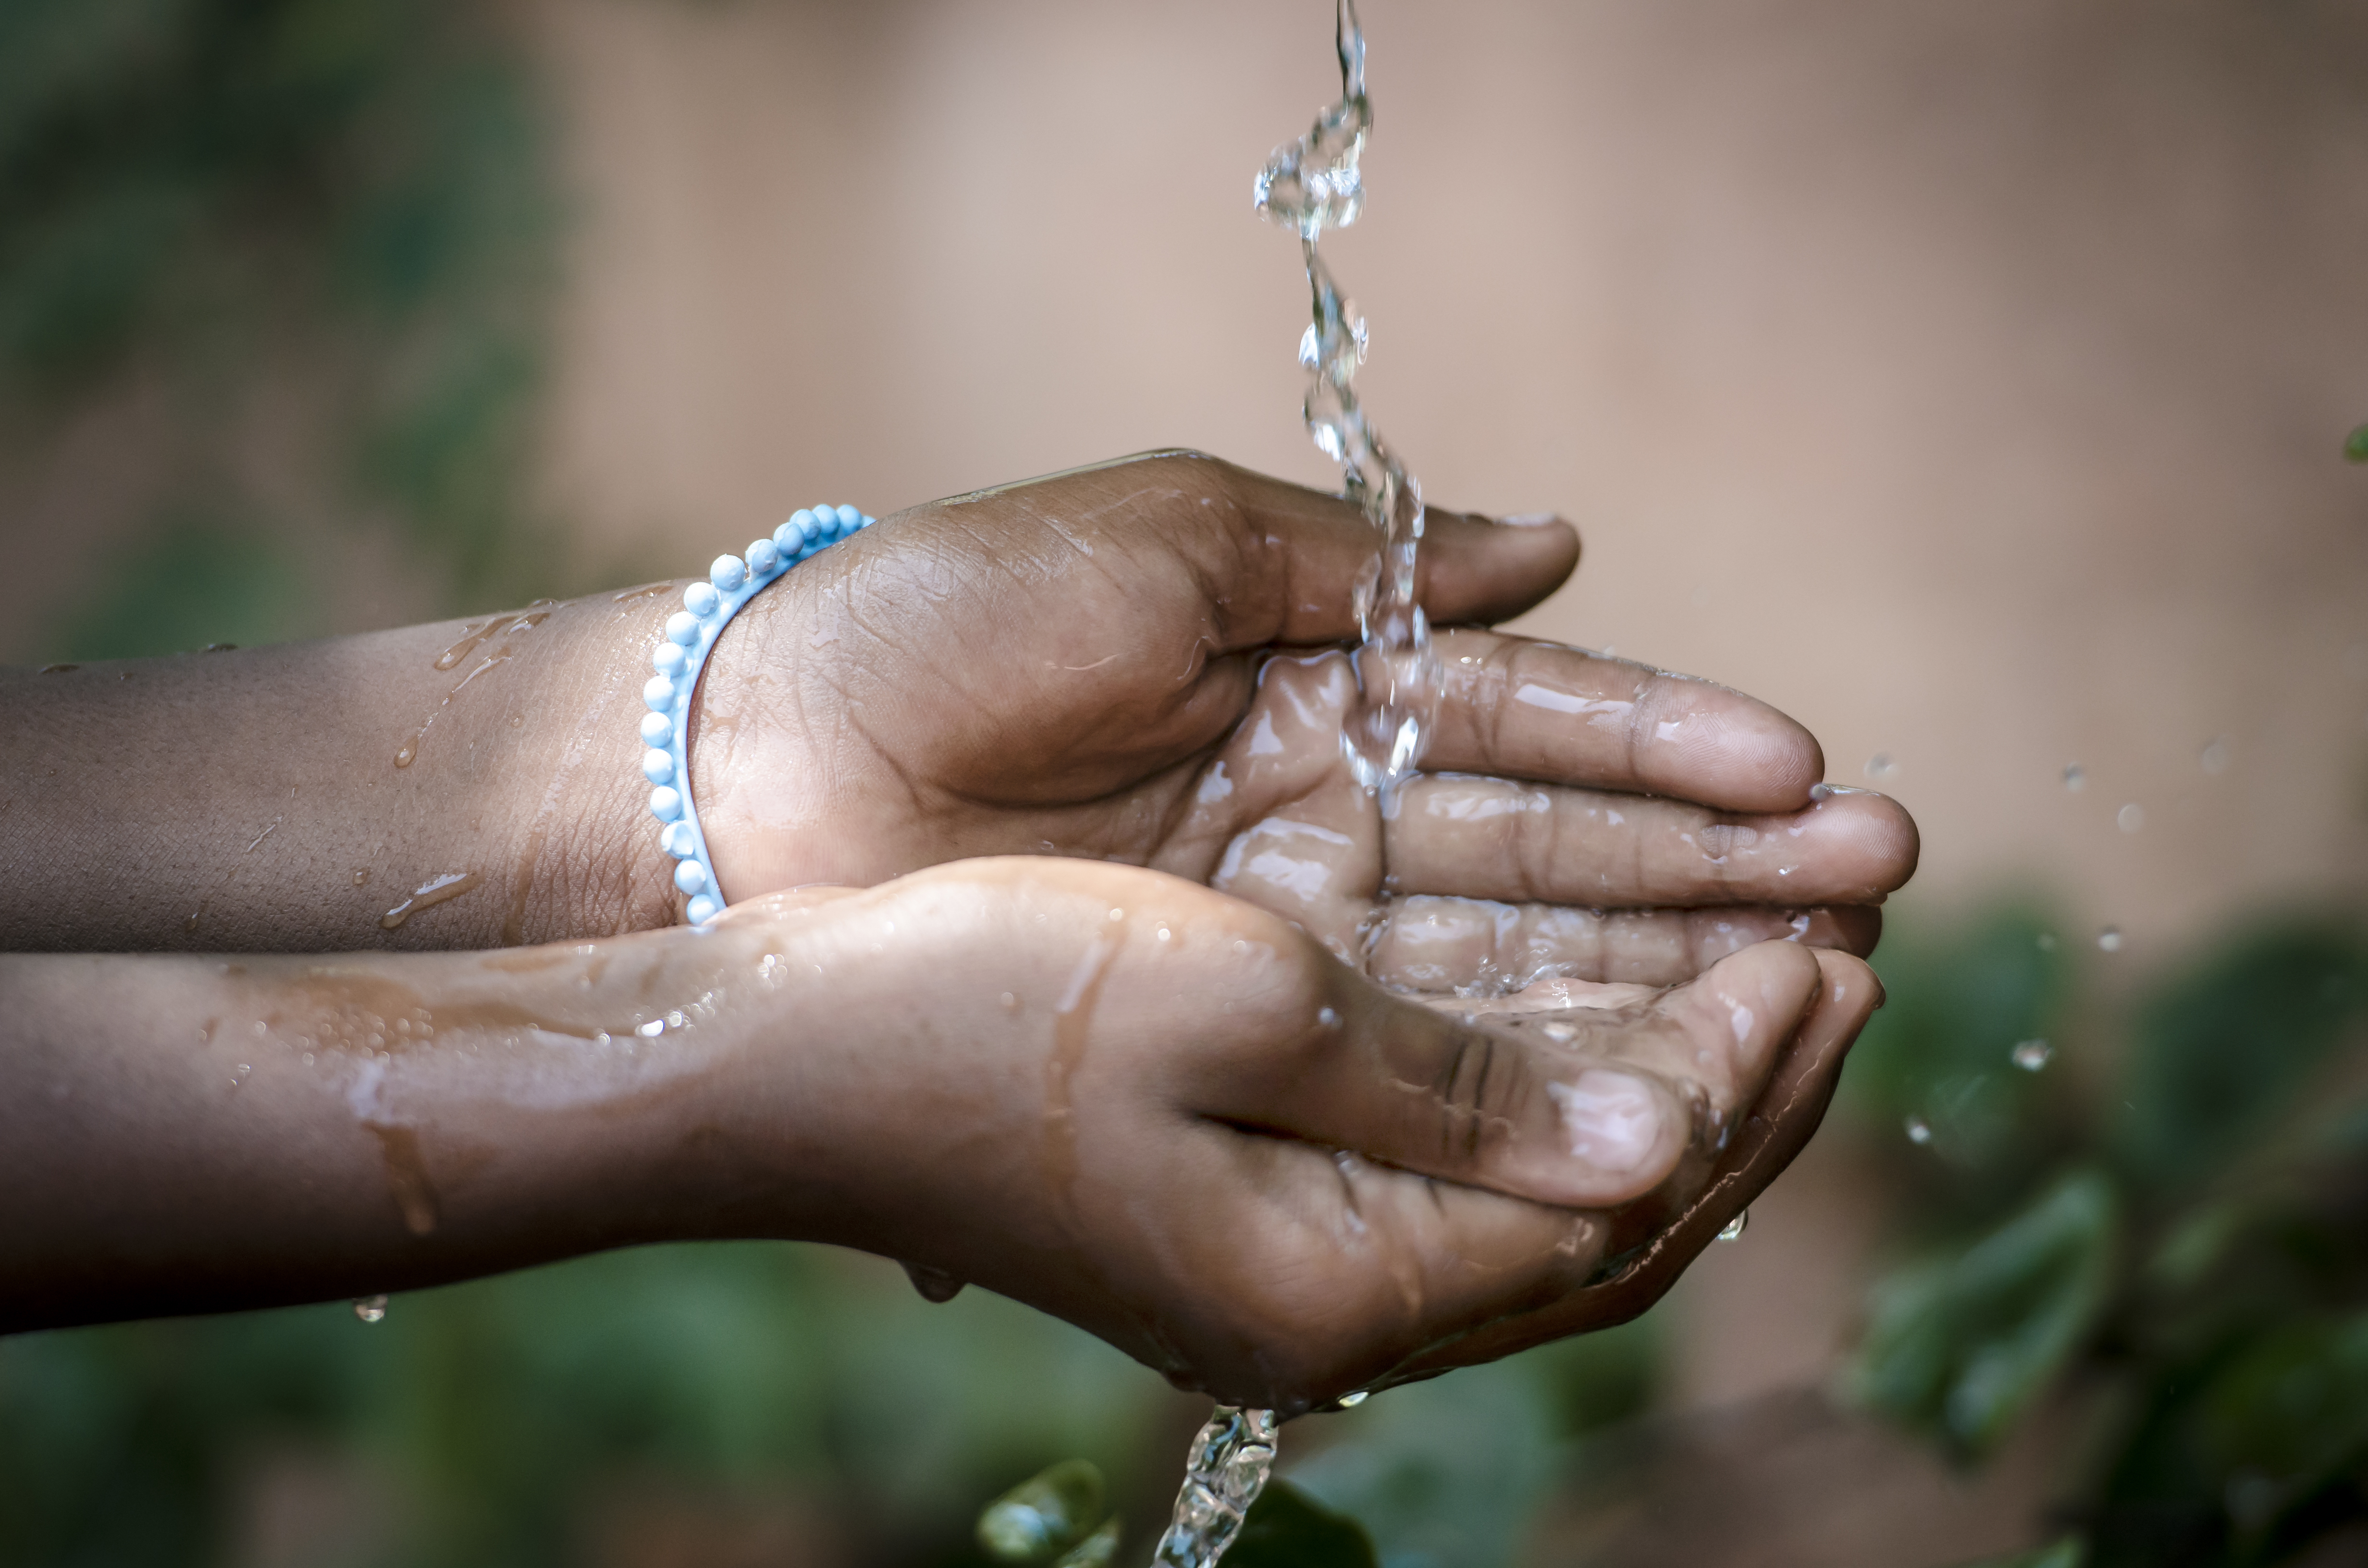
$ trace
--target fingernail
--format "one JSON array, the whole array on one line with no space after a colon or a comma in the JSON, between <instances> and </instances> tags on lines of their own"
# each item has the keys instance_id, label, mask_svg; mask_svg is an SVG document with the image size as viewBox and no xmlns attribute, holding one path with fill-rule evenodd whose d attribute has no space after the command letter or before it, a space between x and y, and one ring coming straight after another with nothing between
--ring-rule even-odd
<instances>
[{"instance_id":1,"label":"fingernail","mask_svg":"<svg viewBox=\"0 0 2368 1568\"><path fill-rule=\"evenodd\" d=\"M1661 1119L1657 1099L1646 1083L1627 1074L1602 1069L1589 1069L1569 1084L1547 1083L1547 1093L1561 1114L1573 1157L1599 1170L1614 1174L1635 1170L1650 1156L1660 1141Z\"/></svg>"},{"instance_id":2,"label":"fingernail","mask_svg":"<svg viewBox=\"0 0 2368 1568\"><path fill-rule=\"evenodd\" d=\"M1518 528L1538 528L1558 523L1564 521L1557 513L1548 511L1504 516L1496 519L1499 526Z\"/></svg>"}]
</instances>

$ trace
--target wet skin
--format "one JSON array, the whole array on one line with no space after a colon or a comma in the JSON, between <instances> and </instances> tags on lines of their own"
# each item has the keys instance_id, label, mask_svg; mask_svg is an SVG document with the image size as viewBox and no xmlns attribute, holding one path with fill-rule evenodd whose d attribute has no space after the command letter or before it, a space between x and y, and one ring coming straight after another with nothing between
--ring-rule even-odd
<instances>
[{"instance_id":1,"label":"wet skin","mask_svg":"<svg viewBox=\"0 0 2368 1568\"><path fill-rule=\"evenodd\" d=\"M1485 1030L1373 985L1278 915L1166 874L1072 859L960 861L868 890L751 900L709 933L680 930L498 953L213 958L0 957L0 982L15 1000L0 1085L0 1326L14 1328L396 1290L624 1244L698 1236L795 1236L890 1253L1060 1313L1191 1387L1286 1412L1619 1315L1623 1286L1587 1288L1635 1209L1685 1208L1708 1174L1688 1170L1691 1084L1722 1109L1751 1106L1770 1076L1825 1085L1878 993L1859 960L1782 942L1749 948L1674 991L1548 982L1555 1003L1591 997L1596 1021L1559 1040Z\"/></svg>"},{"instance_id":2,"label":"wet skin","mask_svg":"<svg viewBox=\"0 0 2368 1568\"><path fill-rule=\"evenodd\" d=\"M708 668L693 739L693 778L725 892L744 902L719 932L613 936L673 915L633 761L642 662L671 596L637 590L486 620L314 645L1 677L23 719L1 743L0 937L11 947L438 948L591 937L559 948L337 960L7 959L0 1074L0 1323L19 1326L398 1290L635 1241L713 1234L807 1236L881 1252L1056 1311L1196 1387L1285 1410L1633 1314L1804 1142L1877 988L1864 966L1882 898L1913 869L1914 826L1881 796L1821 791L1816 742L1773 710L1709 684L1475 628L1440 633L1451 680L1428 776L1384 812L1339 766L1349 594L1372 537L1341 503L1197 457L1169 453L915 509L801 567L743 611ZM1551 593L1577 561L1572 532L1433 514L1425 601L1440 624L1501 619ZM1458 1023L1407 1000L1477 994L1493 1019ZM1722 1152L1695 1136L1707 1115L1733 1133Z\"/></svg>"}]
</instances>

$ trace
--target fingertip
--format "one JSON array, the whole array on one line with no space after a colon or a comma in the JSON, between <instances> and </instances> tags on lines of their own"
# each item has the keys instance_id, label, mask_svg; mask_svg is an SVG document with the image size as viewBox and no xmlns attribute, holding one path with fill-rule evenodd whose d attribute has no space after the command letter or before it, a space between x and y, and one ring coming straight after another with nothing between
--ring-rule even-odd
<instances>
[{"instance_id":1,"label":"fingertip","mask_svg":"<svg viewBox=\"0 0 2368 1568\"><path fill-rule=\"evenodd\" d=\"M1516 616L1543 601L1567 581L1581 558L1581 541L1575 527L1553 515L1527 515L1497 522L1477 515L1429 510L1426 514L1426 579L1422 595L1427 614L1439 624L1489 624Z\"/></svg>"},{"instance_id":2,"label":"fingertip","mask_svg":"<svg viewBox=\"0 0 2368 1568\"><path fill-rule=\"evenodd\" d=\"M1652 790L1725 810L1750 812L1792 812L1812 805L1826 768L1822 747L1805 728L1784 713L1745 694L1695 677L1665 674L1653 677L1643 690L1637 733L1654 743L1639 750L1639 768Z\"/></svg>"},{"instance_id":3,"label":"fingertip","mask_svg":"<svg viewBox=\"0 0 2368 1568\"><path fill-rule=\"evenodd\" d=\"M1832 1024L1847 1029L1851 1039L1887 998L1879 976L1861 956L1828 949L1812 949L1819 972L1819 1025L1829 1022L1823 1015L1830 1008L1833 1014Z\"/></svg>"}]
</instances>

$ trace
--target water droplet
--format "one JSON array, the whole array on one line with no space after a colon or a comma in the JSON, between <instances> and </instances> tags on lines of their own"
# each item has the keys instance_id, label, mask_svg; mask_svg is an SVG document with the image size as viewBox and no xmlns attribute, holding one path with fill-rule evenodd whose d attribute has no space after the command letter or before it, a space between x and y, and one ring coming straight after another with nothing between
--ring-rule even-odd
<instances>
[{"instance_id":1,"label":"water droplet","mask_svg":"<svg viewBox=\"0 0 2368 1568\"><path fill-rule=\"evenodd\" d=\"M1740 1210L1716 1233L1715 1239L1720 1242L1730 1243L1736 1241L1745 1233L1749 1219L1748 1207Z\"/></svg>"},{"instance_id":2,"label":"water droplet","mask_svg":"<svg viewBox=\"0 0 2368 1568\"><path fill-rule=\"evenodd\" d=\"M2143 827L2146 814L2143 807L2135 802L2123 804L2115 816L2116 824L2123 834L2135 834Z\"/></svg>"},{"instance_id":3,"label":"water droplet","mask_svg":"<svg viewBox=\"0 0 2368 1568\"><path fill-rule=\"evenodd\" d=\"M1568 1043L1577 1038L1577 1030L1573 1025L1554 1020L1541 1026L1542 1032L1557 1043Z\"/></svg>"},{"instance_id":4,"label":"water droplet","mask_svg":"<svg viewBox=\"0 0 2368 1568\"><path fill-rule=\"evenodd\" d=\"M1341 1028L1341 1017L1338 1010L1330 1006L1325 1006L1318 1011L1317 1019L1318 1026L1327 1030Z\"/></svg>"},{"instance_id":5,"label":"water droplet","mask_svg":"<svg viewBox=\"0 0 2368 1568\"><path fill-rule=\"evenodd\" d=\"M642 1038L654 1039L658 1038L664 1031L667 1025L664 1018L655 1018L637 1027L634 1032Z\"/></svg>"},{"instance_id":6,"label":"water droplet","mask_svg":"<svg viewBox=\"0 0 2368 1568\"><path fill-rule=\"evenodd\" d=\"M367 868L356 868L351 874L352 884L357 887L364 885L368 882L370 873Z\"/></svg>"},{"instance_id":7,"label":"water droplet","mask_svg":"<svg viewBox=\"0 0 2368 1568\"><path fill-rule=\"evenodd\" d=\"M2232 762L2231 747L2226 737L2214 737L2199 752L2199 763L2205 774L2216 776L2226 772Z\"/></svg>"},{"instance_id":8,"label":"water droplet","mask_svg":"<svg viewBox=\"0 0 2368 1568\"><path fill-rule=\"evenodd\" d=\"M2051 1043L2046 1039L2035 1038L2018 1042L2011 1048L2010 1056L2015 1066L2028 1073L2037 1073L2046 1066L2051 1060L2054 1052Z\"/></svg>"},{"instance_id":9,"label":"water droplet","mask_svg":"<svg viewBox=\"0 0 2368 1568\"><path fill-rule=\"evenodd\" d=\"M440 875L419 886L412 896L383 915L379 923L383 929L392 930L399 928L414 915L425 909L462 895L478 886L481 879L477 872L472 870Z\"/></svg>"},{"instance_id":10,"label":"water droplet","mask_svg":"<svg viewBox=\"0 0 2368 1568\"><path fill-rule=\"evenodd\" d=\"M1164 943L1171 940L1172 933L1168 927L1164 925L1156 929L1156 940Z\"/></svg>"},{"instance_id":11,"label":"water droplet","mask_svg":"<svg viewBox=\"0 0 2368 1568\"><path fill-rule=\"evenodd\" d=\"M1896 765L1888 753L1878 753L1873 755L1865 765L1864 771L1870 778L1882 778L1889 776L1896 770Z\"/></svg>"},{"instance_id":12,"label":"water droplet","mask_svg":"<svg viewBox=\"0 0 2368 1568\"><path fill-rule=\"evenodd\" d=\"M1014 993L1007 991L1000 994L999 1001L1002 1007L1008 1012L1016 1012L1019 1006L1019 1001Z\"/></svg>"},{"instance_id":13,"label":"water droplet","mask_svg":"<svg viewBox=\"0 0 2368 1568\"><path fill-rule=\"evenodd\" d=\"M2087 782L2087 771L2084 766L2077 762L2066 763L2062 771L2063 787L2069 792L2078 792L2085 789Z\"/></svg>"},{"instance_id":14,"label":"water droplet","mask_svg":"<svg viewBox=\"0 0 2368 1568\"><path fill-rule=\"evenodd\" d=\"M1921 1116L1909 1116L1905 1122L1905 1131L1910 1142L1919 1146L1930 1144L1933 1135L1932 1129Z\"/></svg>"},{"instance_id":15,"label":"water droplet","mask_svg":"<svg viewBox=\"0 0 2368 1568\"><path fill-rule=\"evenodd\" d=\"M353 1314L362 1323L373 1324L383 1321L387 1313L389 1298L384 1293L355 1299L352 1304Z\"/></svg>"},{"instance_id":16,"label":"water droplet","mask_svg":"<svg viewBox=\"0 0 2368 1568\"><path fill-rule=\"evenodd\" d=\"M1341 1395L1338 1402L1343 1408L1353 1408L1364 1403L1370 1396L1370 1391L1359 1390Z\"/></svg>"},{"instance_id":17,"label":"water droplet","mask_svg":"<svg viewBox=\"0 0 2368 1568\"><path fill-rule=\"evenodd\" d=\"M2119 951L2123 945L2123 934L2117 926L2108 926L2101 929L2097 937L2097 946L2100 950L2110 953Z\"/></svg>"},{"instance_id":18,"label":"water droplet","mask_svg":"<svg viewBox=\"0 0 2368 1568\"><path fill-rule=\"evenodd\" d=\"M964 1287L964 1281L949 1272L924 1265L907 1261L902 1264L916 1291L924 1300L935 1304L941 1304L953 1299Z\"/></svg>"}]
</instances>

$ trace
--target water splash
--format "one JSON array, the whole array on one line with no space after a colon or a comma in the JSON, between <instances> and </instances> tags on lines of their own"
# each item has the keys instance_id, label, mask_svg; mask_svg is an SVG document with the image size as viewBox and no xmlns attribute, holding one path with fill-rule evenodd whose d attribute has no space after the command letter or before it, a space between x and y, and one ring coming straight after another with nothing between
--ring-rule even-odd
<instances>
[{"instance_id":1,"label":"water splash","mask_svg":"<svg viewBox=\"0 0 2368 1568\"><path fill-rule=\"evenodd\" d=\"M1275 1457L1276 1422L1273 1413L1219 1404L1194 1438L1171 1522L1155 1551L1154 1568L1212 1568L1239 1532L1246 1514L1266 1484Z\"/></svg>"},{"instance_id":2,"label":"water splash","mask_svg":"<svg viewBox=\"0 0 2368 1568\"><path fill-rule=\"evenodd\" d=\"M1342 97L1320 114L1304 136L1274 151L1257 176L1253 194L1260 213L1301 236L1313 316L1302 337L1298 356L1312 375L1303 414L1315 445L1341 466L1344 492L1382 537L1375 559L1360 577L1354 597L1361 642L1354 657L1360 697L1344 725L1342 751L1353 773L1367 789L1393 789L1418 766L1444 684L1426 618L1417 599L1417 563L1425 517L1420 488L1362 410L1354 381L1368 350L1368 326L1354 302L1343 295L1318 252L1322 233L1354 223L1365 202L1360 161L1372 119L1364 83L1365 40L1351 0L1338 0L1336 41L1342 76Z\"/></svg>"}]
</instances>

